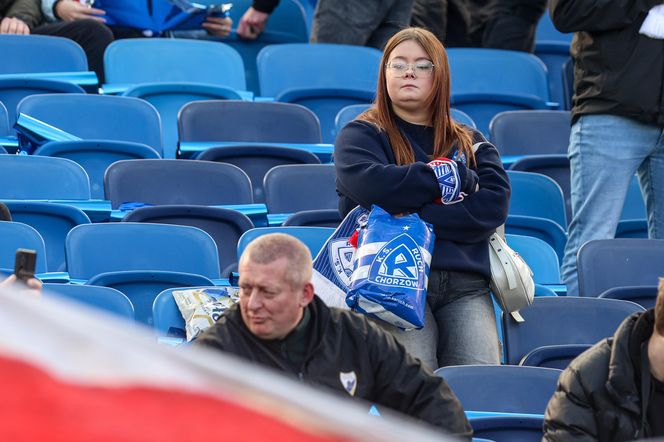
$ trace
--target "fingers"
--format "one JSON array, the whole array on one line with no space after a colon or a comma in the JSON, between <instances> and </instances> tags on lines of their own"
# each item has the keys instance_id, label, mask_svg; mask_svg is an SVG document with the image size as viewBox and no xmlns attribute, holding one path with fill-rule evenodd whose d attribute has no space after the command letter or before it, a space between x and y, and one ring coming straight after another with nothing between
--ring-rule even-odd
<instances>
[{"instance_id":1,"label":"fingers","mask_svg":"<svg viewBox=\"0 0 664 442\"><path fill-rule=\"evenodd\" d=\"M241 20L239 24L236 32L241 38L253 40L257 38L260 34L255 27L251 26L246 20Z\"/></svg>"},{"instance_id":2,"label":"fingers","mask_svg":"<svg viewBox=\"0 0 664 442\"><path fill-rule=\"evenodd\" d=\"M12 274L2 281L0 282L0 286L7 286L12 284L17 280L16 275Z\"/></svg>"},{"instance_id":3,"label":"fingers","mask_svg":"<svg viewBox=\"0 0 664 442\"><path fill-rule=\"evenodd\" d=\"M207 30L209 34L218 37L225 37L231 32L232 24L232 20L229 18L213 17L211 16L206 18L206 21L202 25L203 28Z\"/></svg>"},{"instance_id":4,"label":"fingers","mask_svg":"<svg viewBox=\"0 0 664 442\"><path fill-rule=\"evenodd\" d=\"M41 291L42 287L42 283L39 279L35 278L29 278L31 279L27 280L26 284L30 289L38 291Z\"/></svg>"},{"instance_id":5,"label":"fingers","mask_svg":"<svg viewBox=\"0 0 664 442\"><path fill-rule=\"evenodd\" d=\"M8 17L4 17L0 23L0 34L5 34L26 35L30 34L30 30L27 24L21 20L16 18Z\"/></svg>"}]
</instances>

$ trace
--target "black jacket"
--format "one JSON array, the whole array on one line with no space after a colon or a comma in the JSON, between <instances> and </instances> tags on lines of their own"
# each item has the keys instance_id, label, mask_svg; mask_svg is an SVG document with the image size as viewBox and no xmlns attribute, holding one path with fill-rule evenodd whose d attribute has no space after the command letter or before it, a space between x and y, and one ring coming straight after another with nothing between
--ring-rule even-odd
<instances>
[{"instance_id":1,"label":"black jacket","mask_svg":"<svg viewBox=\"0 0 664 442\"><path fill-rule=\"evenodd\" d=\"M4 17L17 18L26 23L31 30L42 22L42 18L39 0L0 0L0 20Z\"/></svg>"},{"instance_id":2,"label":"black jacket","mask_svg":"<svg viewBox=\"0 0 664 442\"><path fill-rule=\"evenodd\" d=\"M545 414L544 433L543 441L620 441L633 440L653 435L646 422L645 430L641 431L642 422L641 385L641 345L651 337L654 326L654 316L653 309L643 313L636 313L625 320L618 329L613 337L600 342L574 360L561 375L556 392L549 403ZM645 404L646 410L649 404Z\"/></svg>"},{"instance_id":3,"label":"black jacket","mask_svg":"<svg viewBox=\"0 0 664 442\"><path fill-rule=\"evenodd\" d=\"M576 32L572 41L571 54L574 60L574 94L572 114L574 119L583 114L608 114L628 117L664 128L663 95L664 71L664 40L658 40L639 34L639 29L651 7L662 4L662 0L550 0L549 5L552 19L557 29L563 32Z\"/></svg>"},{"instance_id":4,"label":"black jacket","mask_svg":"<svg viewBox=\"0 0 664 442\"><path fill-rule=\"evenodd\" d=\"M443 379L434 375L406 353L405 349L390 335L371 323L364 317L349 311L328 308L317 296L309 307L311 315L309 347L304 361L300 369L295 369L281 351L278 342L261 340L253 335L244 325L238 305L233 306L215 324L196 340L196 344L216 348L286 373L312 384L325 387L344 395L349 395L340 379L341 373L353 373L356 380L354 397L385 406L438 426L451 433L470 439L472 431L460 403Z\"/></svg>"},{"instance_id":5,"label":"black jacket","mask_svg":"<svg viewBox=\"0 0 664 442\"><path fill-rule=\"evenodd\" d=\"M461 202L450 205L434 204L433 200L440 197L440 189L434 173L427 163L432 159L434 134L432 128L413 124L397 119L399 126L408 139L415 154L416 163L398 166L387 134L370 123L356 120L349 123L341 130L335 142L335 166L337 174L337 190L340 195L339 210L343 217L358 204L368 209L375 203L390 213L417 212L424 221L432 224L436 236L430 269L478 273L490 280L488 237L505 221L508 211L511 188L497 150L477 131L473 131L473 141L478 147L475 154L477 166L468 168L458 162L463 191L470 194ZM472 192L478 183L479 191Z\"/></svg>"}]
</instances>

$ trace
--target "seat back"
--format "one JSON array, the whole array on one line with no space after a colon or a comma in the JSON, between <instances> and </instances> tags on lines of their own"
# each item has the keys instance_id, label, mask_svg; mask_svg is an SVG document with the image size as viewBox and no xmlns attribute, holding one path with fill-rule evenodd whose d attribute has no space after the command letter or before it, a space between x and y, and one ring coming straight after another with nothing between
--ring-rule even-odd
<instances>
[{"instance_id":1,"label":"seat back","mask_svg":"<svg viewBox=\"0 0 664 442\"><path fill-rule=\"evenodd\" d=\"M10 134L10 121L8 115L8 111L0 98L0 137L6 136Z\"/></svg>"},{"instance_id":2,"label":"seat back","mask_svg":"<svg viewBox=\"0 0 664 442\"><path fill-rule=\"evenodd\" d=\"M41 79L0 79L0 100L6 107L8 114L9 121L13 124L17 117L16 110L19 102L24 98L31 95L57 93L86 93L80 86L69 82Z\"/></svg>"},{"instance_id":3,"label":"seat back","mask_svg":"<svg viewBox=\"0 0 664 442\"><path fill-rule=\"evenodd\" d=\"M203 83L245 90L246 85L243 61L237 51L224 43L191 39L182 39L137 38L116 40L107 47L104 54L104 67L107 84L171 83L176 82Z\"/></svg>"},{"instance_id":4,"label":"seat back","mask_svg":"<svg viewBox=\"0 0 664 442\"><path fill-rule=\"evenodd\" d=\"M161 154L162 149L161 126L159 114L151 104L137 98L102 95L84 94L45 94L26 97L18 105L17 113L23 113L84 139L103 139L141 143L148 145Z\"/></svg>"},{"instance_id":5,"label":"seat back","mask_svg":"<svg viewBox=\"0 0 664 442\"><path fill-rule=\"evenodd\" d=\"M181 288L169 288L158 294L154 300L152 308L153 326L156 332L160 336L166 336L175 331L184 334L186 325L183 317L173 297L173 291L183 289ZM195 287L188 287L189 290Z\"/></svg>"},{"instance_id":6,"label":"seat back","mask_svg":"<svg viewBox=\"0 0 664 442\"><path fill-rule=\"evenodd\" d=\"M526 366L532 366L550 368L565 369L574 359L593 346L590 344L558 344L539 347L526 354L521 360L519 365Z\"/></svg>"},{"instance_id":7,"label":"seat back","mask_svg":"<svg viewBox=\"0 0 664 442\"><path fill-rule=\"evenodd\" d=\"M336 191L336 172L333 164L311 165L290 165L276 166L267 172L264 179L265 199L269 213L292 213L304 210L329 209L338 209L338 195Z\"/></svg>"},{"instance_id":8,"label":"seat back","mask_svg":"<svg viewBox=\"0 0 664 442\"><path fill-rule=\"evenodd\" d=\"M318 253L332 234L335 229L326 227L310 227L286 226L284 227L264 227L251 229L243 234L237 244L237 256L241 257L247 245L255 239L263 235L273 233L283 233L293 236L303 242L309 249L314 259Z\"/></svg>"},{"instance_id":9,"label":"seat back","mask_svg":"<svg viewBox=\"0 0 664 442\"><path fill-rule=\"evenodd\" d=\"M90 179L90 191L92 199L104 199L104 175L107 168L116 161L135 159L160 159L159 153L151 147L144 144L122 141L100 140L76 140L74 141L51 142L43 145L36 149L33 155L65 158L73 161L82 166Z\"/></svg>"},{"instance_id":10,"label":"seat back","mask_svg":"<svg viewBox=\"0 0 664 442\"><path fill-rule=\"evenodd\" d=\"M537 442L541 441L543 434L543 417L537 416L487 416L473 419L470 421L473 428L473 440L506 441L533 442Z\"/></svg>"},{"instance_id":11,"label":"seat back","mask_svg":"<svg viewBox=\"0 0 664 442\"><path fill-rule=\"evenodd\" d=\"M582 245L578 251L577 260L579 283L579 296L595 297L614 287L655 285L664 272L664 240L657 239L621 238L619 239L593 240Z\"/></svg>"},{"instance_id":12,"label":"seat back","mask_svg":"<svg viewBox=\"0 0 664 442\"><path fill-rule=\"evenodd\" d=\"M515 322L509 315L503 315L502 322L506 364L517 364L527 354L536 348L549 345L572 344L594 344L604 338L612 336L623 320L631 314L645 310L640 306L631 302L618 300L564 296L557 297L536 297L532 305L520 311L525 321L520 323Z\"/></svg>"},{"instance_id":13,"label":"seat back","mask_svg":"<svg viewBox=\"0 0 664 442\"><path fill-rule=\"evenodd\" d=\"M182 225L196 227L208 233L214 240L217 245L221 275L225 277L237 267L238 258L236 254L236 246L242 234L255 226L246 215L234 210L220 208L200 206L169 206L140 207L127 214L123 220L125 222L139 222Z\"/></svg>"},{"instance_id":14,"label":"seat back","mask_svg":"<svg viewBox=\"0 0 664 442\"><path fill-rule=\"evenodd\" d=\"M265 203L263 184L263 180L266 173L275 166L291 164L320 164L319 158L313 153L299 149L265 145L260 146L254 145L237 145L212 148L205 151L198 155L196 159L232 164L242 169L249 177L252 184L254 203Z\"/></svg>"},{"instance_id":15,"label":"seat back","mask_svg":"<svg viewBox=\"0 0 664 442\"><path fill-rule=\"evenodd\" d=\"M561 370L531 367L488 365L468 365L464 366L450 366L437 369L434 374L443 377L460 401L464 409L468 411L485 411L509 413L543 414L550 399L555 391Z\"/></svg>"},{"instance_id":16,"label":"seat back","mask_svg":"<svg viewBox=\"0 0 664 442\"><path fill-rule=\"evenodd\" d=\"M342 219L338 209L320 209L318 210L309 210L297 212L290 216L284 221L283 226L300 226L323 227L331 227L336 228L341 223Z\"/></svg>"},{"instance_id":17,"label":"seat back","mask_svg":"<svg viewBox=\"0 0 664 442\"><path fill-rule=\"evenodd\" d=\"M66 239L65 247L68 272L71 278L86 280L101 273L136 270L181 272L200 275L210 278L219 278L218 250L214 241L206 232L194 227L143 223L98 223L78 226L72 229Z\"/></svg>"},{"instance_id":18,"label":"seat back","mask_svg":"<svg viewBox=\"0 0 664 442\"><path fill-rule=\"evenodd\" d=\"M29 225L38 231L44 240L47 255L46 256L48 265L47 270L51 272L61 272L66 271L65 252L65 239L70 230L77 225L87 224L91 222L88 216L81 210L72 206L50 203L25 201L21 202L6 202L7 206L11 212L13 221L20 222Z\"/></svg>"},{"instance_id":19,"label":"seat back","mask_svg":"<svg viewBox=\"0 0 664 442\"><path fill-rule=\"evenodd\" d=\"M87 174L81 166L68 159L36 156L16 155L0 155L0 199L60 199L85 200L90 199L90 186Z\"/></svg>"},{"instance_id":20,"label":"seat back","mask_svg":"<svg viewBox=\"0 0 664 442\"><path fill-rule=\"evenodd\" d=\"M538 238L526 236L507 234L506 238L508 245L520 255L527 263L533 272L533 277L536 284L560 284L559 259L556 253L552 247L544 241Z\"/></svg>"},{"instance_id":21,"label":"seat back","mask_svg":"<svg viewBox=\"0 0 664 442\"><path fill-rule=\"evenodd\" d=\"M265 102L256 102L211 100L207 101L189 103L181 109L178 120L179 141L234 141L257 142L293 143L321 143L321 133L319 121L315 114L303 106L287 103Z\"/></svg>"},{"instance_id":22,"label":"seat back","mask_svg":"<svg viewBox=\"0 0 664 442\"><path fill-rule=\"evenodd\" d=\"M0 36L0 52L5 60L12 60L12 63L0 63L0 74L38 73L49 72L76 72L89 70L85 53L81 47L71 39L51 36L33 35L11 35L5 34Z\"/></svg>"},{"instance_id":23,"label":"seat back","mask_svg":"<svg viewBox=\"0 0 664 442\"><path fill-rule=\"evenodd\" d=\"M47 256L44 241L40 234L35 229L28 225L19 222L7 221L0 221L0 269L4 269L8 273L13 273L15 260L16 250L20 248L34 250L37 252L35 273L43 273L47 271Z\"/></svg>"},{"instance_id":24,"label":"seat back","mask_svg":"<svg viewBox=\"0 0 664 442\"><path fill-rule=\"evenodd\" d=\"M555 222L548 219L536 217L532 217L520 215L509 215L505 223L505 232L509 234L525 236L538 238L547 243L555 252L561 265L564 254L564 250L568 239L566 231L559 225Z\"/></svg>"},{"instance_id":25,"label":"seat back","mask_svg":"<svg viewBox=\"0 0 664 442\"><path fill-rule=\"evenodd\" d=\"M137 202L155 205L205 205L248 204L252 203L252 192L251 183L247 175L239 168L230 164L191 160L171 160L161 159L127 160L115 162L107 169L104 179L105 194L114 209L126 202Z\"/></svg>"},{"instance_id":26,"label":"seat back","mask_svg":"<svg viewBox=\"0 0 664 442\"><path fill-rule=\"evenodd\" d=\"M564 228L567 226L564 196L560 187L555 181L547 176L535 173L515 171L507 171L512 190L510 201L509 215L524 215L550 219Z\"/></svg>"},{"instance_id":27,"label":"seat back","mask_svg":"<svg viewBox=\"0 0 664 442\"><path fill-rule=\"evenodd\" d=\"M58 284L48 283L43 285L43 296L48 297L59 297L70 300L103 310L116 315L134 321L134 308L129 298L119 291L109 287L105 287L88 285L66 284Z\"/></svg>"},{"instance_id":28,"label":"seat back","mask_svg":"<svg viewBox=\"0 0 664 442\"><path fill-rule=\"evenodd\" d=\"M177 123L179 110L186 104L194 101L224 99L240 100L242 98L236 90L223 86L195 83L156 83L142 84L132 87L124 92L122 96L128 96L140 98L152 104L157 110L161 116L163 135L163 158L175 159L177 154L178 132Z\"/></svg>"},{"instance_id":29,"label":"seat back","mask_svg":"<svg viewBox=\"0 0 664 442\"><path fill-rule=\"evenodd\" d=\"M503 155L566 154L569 143L569 138L571 130L571 119L569 111L537 110L527 110L523 111L508 111L497 114L491 121L489 127L491 141Z\"/></svg>"},{"instance_id":30,"label":"seat back","mask_svg":"<svg viewBox=\"0 0 664 442\"><path fill-rule=\"evenodd\" d=\"M658 288L654 285L649 286L633 286L615 287L607 290L600 294L598 298L618 299L630 301L640 305L646 309L650 309L655 307L655 305L658 293Z\"/></svg>"}]
</instances>

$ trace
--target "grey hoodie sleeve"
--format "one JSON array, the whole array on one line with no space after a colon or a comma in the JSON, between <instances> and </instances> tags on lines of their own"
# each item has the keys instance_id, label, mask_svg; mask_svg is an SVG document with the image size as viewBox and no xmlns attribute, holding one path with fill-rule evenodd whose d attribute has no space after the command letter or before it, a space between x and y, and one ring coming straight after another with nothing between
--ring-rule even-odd
<instances>
[{"instance_id":1,"label":"grey hoodie sleeve","mask_svg":"<svg viewBox=\"0 0 664 442\"><path fill-rule=\"evenodd\" d=\"M53 9L58 0L41 0L42 12L45 20L49 22L57 21L58 20L55 16L54 10Z\"/></svg>"}]
</instances>

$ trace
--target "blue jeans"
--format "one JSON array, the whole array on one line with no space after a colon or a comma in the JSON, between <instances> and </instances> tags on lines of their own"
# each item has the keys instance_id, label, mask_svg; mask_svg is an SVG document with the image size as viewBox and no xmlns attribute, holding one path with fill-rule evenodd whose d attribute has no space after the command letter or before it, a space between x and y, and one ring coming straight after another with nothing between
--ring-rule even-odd
<instances>
[{"instance_id":1,"label":"blue jeans","mask_svg":"<svg viewBox=\"0 0 664 442\"><path fill-rule=\"evenodd\" d=\"M589 240L613 238L619 221L629 184L634 174L637 173L647 210L649 238L664 238L664 129L624 117L609 115L586 115L580 117L572 127L569 149L571 184L572 219L568 230L569 236L562 265L561 274L569 295L578 296L577 254L579 247Z\"/></svg>"},{"instance_id":2,"label":"blue jeans","mask_svg":"<svg viewBox=\"0 0 664 442\"><path fill-rule=\"evenodd\" d=\"M386 323L380 323L381 327L393 334L398 341L403 344L411 355L418 358L431 369L452 365L479 364L500 364L500 346L497 332L494 308L489 292L488 282L481 274L449 271L432 270L429 276L425 325L421 330L403 331Z\"/></svg>"}]
</instances>

